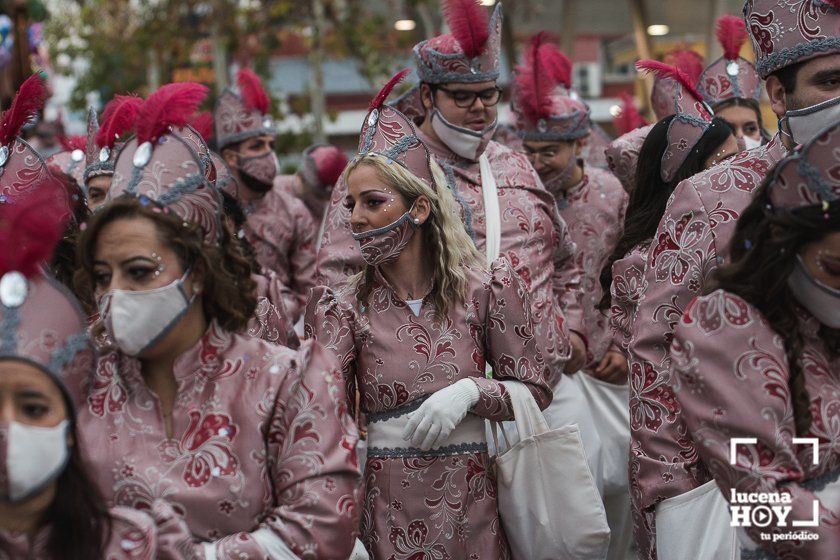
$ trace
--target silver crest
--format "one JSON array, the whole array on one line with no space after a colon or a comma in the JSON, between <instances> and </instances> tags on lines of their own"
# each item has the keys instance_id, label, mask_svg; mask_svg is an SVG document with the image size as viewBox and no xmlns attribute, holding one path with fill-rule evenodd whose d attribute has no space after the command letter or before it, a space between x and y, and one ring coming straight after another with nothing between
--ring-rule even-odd
<instances>
[{"instance_id":1,"label":"silver crest","mask_svg":"<svg viewBox=\"0 0 840 560\"><path fill-rule=\"evenodd\" d=\"M110 157L110 150L108 147L104 147L99 151L99 155L98 158L100 163L102 163L107 162Z\"/></svg>"},{"instance_id":2,"label":"silver crest","mask_svg":"<svg viewBox=\"0 0 840 560\"><path fill-rule=\"evenodd\" d=\"M268 129L272 129L274 124L272 119L270 117L266 117L263 121L263 128Z\"/></svg>"},{"instance_id":3,"label":"silver crest","mask_svg":"<svg viewBox=\"0 0 840 560\"><path fill-rule=\"evenodd\" d=\"M5 145L0 147L0 167L4 166L7 162L9 157L10 152L8 146Z\"/></svg>"},{"instance_id":4,"label":"silver crest","mask_svg":"<svg viewBox=\"0 0 840 560\"><path fill-rule=\"evenodd\" d=\"M739 71L739 64L735 61L730 61L726 66L726 71L729 76L734 77L738 75Z\"/></svg>"},{"instance_id":5,"label":"silver crest","mask_svg":"<svg viewBox=\"0 0 840 560\"><path fill-rule=\"evenodd\" d=\"M146 141L141 144L137 149L133 157L133 165L136 167L143 167L150 161L152 153L153 148L150 142Z\"/></svg>"},{"instance_id":6,"label":"silver crest","mask_svg":"<svg viewBox=\"0 0 840 560\"><path fill-rule=\"evenodd\" d=\"M79 149L74 149L71 153L71 159L75 162L80 162L84 160L85 155L83 151Z\"/></svg>"},{"instance_id":7,"label":"silver crest","mask_svg":"<svg viewBox=\"0 0 840 560\"><path fill-rule=\"evenodd\" d=\"M537 124L537 128L539 132L546 132L548 128L548 124L546 120L544 119L540 119Z\"/></svg>"},{"instance_id":8,"label":"silver crest","mask_svg":"<svg viewBox=\"0 0 840 560\"><path fill-rule=\"evenodd\" d=\"M379 113L378 109L373 109L368 117L367 123L369 127L371 127L375 126L378 120L378 117Z\"/></svg>"},{"instance_id":9,"label":"silver crest","mask_svg":"<svg viewBox=\"0 0 840 560\"><path fill-rule=\"evenodd\" d=\"M25 302L28 291L27 281L24 275L17 271L11 271L0 277L0 301L6 308L15 308L20 306Z\"/></svg>"}]
</instances>

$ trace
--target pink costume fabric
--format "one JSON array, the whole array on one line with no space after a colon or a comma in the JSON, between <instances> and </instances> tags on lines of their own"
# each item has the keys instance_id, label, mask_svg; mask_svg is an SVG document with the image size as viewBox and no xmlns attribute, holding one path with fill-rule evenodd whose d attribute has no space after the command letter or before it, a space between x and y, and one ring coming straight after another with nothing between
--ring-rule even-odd
<instances>
[{"instance_id":1,"label":"pink costume fabric","mask_svg":"<svg viewBox=\"0 0 840 560\"><path fill-rule=\"evenodd\" d=\"M617 177L628 193L633 191L636 168L639 152L645 140L653 125L647 125L624 134L611 142L604 151L610 171Z\"/></svg>"},{"instance_id":2,"label":"pink costume fabric","mask_svg":"<svg viewBox=\"0 0 840 560\"><path fill-rule=\"evenodd\" d=\"M690 440L703 443L695 451L728 501L731 489L740 492L787 492L792 497L790 520L812 520L812 504L817 492L840 477L840 428L837 421L840 404L840 359L833 359L818 336L819 322L804 309L800 309L799 326L804 339L799 362L809 397L813 420L807 433L797 435L794 423L792 398L789 386L790 369L781 336L772 329L760 312L737 295L719 290L692 301L676 327L671 351L673 371L672 385ZM820 526L807 529L819 535L819 539L798 542L762 540L758 533L781 533L791 531L790 527L754 527L745 529L756 545L778 558L803 559L835 558L840 547L840 503L821 500L819 508ZM738 445L735 465L730 464L730 438L757 438L757 445ZM819 462L813 465L814 446L793 444L794 436L819 439Z\"/></svg>"},{"instance_id":3,"label":"pink costume fabric","mask_svg":"<svg viewBox=\"0 0 840 560\"><path fill-rule=\"evenodd\" d=\"M612 266L611 303L609 324L612 335L613 345L629 357L629 348L631 344L633 327L639 302L643 296L647 285L644 277L647 254L650 246L650 241L635 245L624 257L615 261Z\"/></svg>"},{"instance_id":4,"label":"pink costume fabric","mask_svg":"<svg viewBox=\"0 0 840 560\"><path fill-rule=\"evenodd\" d=\"M567 225L569 234L576 247L574 258L577 266L583 271L581 284L585 331L588 338L587 360L583 369L588 372L594 369L612 345L612 336L609 328L608 317L596 307L601 299L600 272L616 245L623 231L624 215L629 197L619 181L609 172L593 167L587 167L582 181L564 192L560 191L554 193L561 216Z\"/></svg>"},{"instance_id":5,"label":"pink costume fabric","mask_svg":"<svg viewBox=\"0 0 840 560\"><path fill-rule=\"evenodd\" d=\"M698 461L697 450L681 417L682 410L671 386L669 350L674 328L690 300L701 291L710 273L726 259L728 247L739 215L747 206L767 173L786 153L778 135L767 144L735 156L678 184L669 202L646 257L646 266L640 289L644 290L632 326L630 346L630 389L631 445L630 474L636 541L642 558L655 558L653 507L659 501L682 494L710 480L709 475Z\"/></svg>"},{"instance_id":6,"label":"pink costume fabric","mask_svg":"<svg viewBox=\"0 0 840 560\"><path fill-rule=\"evenodd\" d=\"M532 311L537 335L546 340L542 348L552 376L552 385L557 382L571 351L567 330L584 333L580 287L581 271L574 262L575 246L550 194L546 191L527 158L491 140L486 151L498 188L501 223L501 254L509 259L514 269L525 282L531 297ZM360 271L362 261L357 244L350 234L348 210L343 206L347 188L343 181L338 182L325 218L324 231L318 254L318 283L336 287L348 276ZM485 251L485 217L479 165L459 157L441 143L433 140L418 129L416 133L447 174L449 185L461 206L461 216L480 253Z\"/></svg>"},{"instance_id":7,"label":"pink costume fabric","mask_svg":"<svg viewBox=\"0 0 840 560\"><path fill-rule=\"evenodd\" d=\"M252 278L257 284L257 305L253 316L249 321L244 332L248 335L295 349L299 346L299 342L284 306L283 300L288 290L273 272L264 270L261 274L252 274Z\"/></svg>"},{"instance_id":8,"label":"pink costume fabric","mask_svg":"<svg viewBox=\"0 0 840 560\"><path fill-rule=\"evenodd\" d=\"M260 199L242 204L246 217L244 229L246 238L254 248L256 259L262 268L272 271L289 290L282 296L283 304L293 325L303 313L309 291L314 285L317 227L307 207L289 191L286 183L290 177L280 176L275 179L274 187Z\"/></svg>"},{"instance_id":9,"label":"pink costume fabric","mask_svg":"<svg viewBox=\"0 0 840 560\"><path fill-rule=\"evenodd\" d=\"M281 541L299 557L347 560L358 524L356 501L360 479L355 450L358 433L347 411L347 401L335 359L315 342L304 343L299 352L225 331L213 322L201 339L174 362L174 373L178 387L169 436L157 396L146 386L139 361L114 350L101 356L95 374L83 384L85 398L79 405L79 431L88 450L94 478L111 504L146 509L157 499L166 499L185 520L195 539L212 543L217 559L266 558L266 546Z\"/></svg>"},{"instance_id":10,"label":"pink costume fabric","mask_svg":"<svg viewBox=\"0 0 840 560\"><path fill-rule=\"evenodd\" d=\"M147 513L124 507L116 507L109 510L111 518L111 533L105 544L103 560L178 560L195 558L190 552L192 546L191 539L182 522L169 505L164 500L157 500ZM0 530L0 560L56 560L45 551L50 532L49 525L41 528L33 537L25 533Z\"/></svg>"},{"instance_id":11,"label":"pink costume fabric","mask_svg":"<svg viewBox=\"0 0 840 560\"><path fill-rule=\"evenodd\" d=\"M526 384L542 409L551 401L551 391L533 329L526 285L502 257L493 263L490 272L472 269L465 304L453 304L443 326L434 321L434 301L426 297L417 317L376 270L368 307L361 309L351 284L338 289L318 288L307 309L305 331L339 356L349 396L360 392L360 406L369 424L404 414L416 408L427 396L464 378L472 379L479 387L480 397L470 414L494 420L512 419L512 411L507 393L499 380L516 380ZM362 514L362 541L375 558L509 558L509 551L497 512L495 479L483 441L463 448L456 446L425 452L408 446L398 450L369 448L365 471L367 493ZM493 367L493 379L485 378L485 364Z\"/></svg>"}]
</instances>

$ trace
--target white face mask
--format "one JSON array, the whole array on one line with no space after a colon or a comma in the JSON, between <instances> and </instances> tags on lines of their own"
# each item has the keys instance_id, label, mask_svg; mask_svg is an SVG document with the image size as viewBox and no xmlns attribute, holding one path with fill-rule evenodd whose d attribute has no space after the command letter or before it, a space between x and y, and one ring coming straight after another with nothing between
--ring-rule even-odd
<instances>
[{"instance_id":1,"label":"white face mask","mask_svg":"<svg viewBox=\"0 0 840 560\"><path fill-rule=\"evenodd\" d=\"M431 114L431 126L442 142L456 154L470 161L477 161L492 138L498 123L498 118L489 126L480 131L457 126L446 120L437 108L434 108Z\"/></svg>"},{"instance_id":2,"label":"white face mask","mask_svg":"<svg viewBox=\"0 0 840 560\"><path fill-rule=\"evenodd\" d=\"M103 296L99 303L100 318L104 323L109 333L121 350L128 356L137 356L146 349L160 341L186 312L196 296L197 291L190 299L184 289L184 281L189 273L189 268L181 278L163 287L142 291L135 291L115 289L110 291Z\"/></svg>"},{"instance_id":3,"label":"white face mask","mask_svg":"<svg viewBox=\"0 0 840 560\"><path fill-rule=\"evenodd\" d=\"M753 149L762 145L762 141L761 138L757 139L754 139L748 136L743 136L743 142L745 150L749 150Z\"/></svg>"},{"instance_id":4,"label":"white face mask","mask_svg":"<svg viewBox=\"0 0 840 560\"><path fill-rule=\"evenodd\" d=\"M827 125L840 121L840 96L802 109L787 111L779 121L779 128L782 133L788 135L797 145L803 145L813 140ZM789 132L782 126L785 121Z\"/></svg>"},{"instance_id":5,"label":"white face mask","mask_svg":"<svg viewBox=\"0 0 840 560\"><path fill-rule=\"evenodd\" d=\"M840 328L840 290L829 287L818 280L810 274L798 254L797 261L794 269L788 279L788 285L798 302L823 324L831 328Z\"/></svg>"},{"instance_id":6,"label":"white face mask","mask_svg":"<svg viewBox=\"0 0 840 560\"><path fill-rule=\"evenodd\" d=\"M0 435L2 442L5 461L0 463L0 479L3 483L0 493L0 499L11 502L19 502L35 494L56 478L63 472L69 458L69 451L67 440L69 421L65 420L53 427L38 427L15 422L0 425Z\"/></svg>"}]
</instances>

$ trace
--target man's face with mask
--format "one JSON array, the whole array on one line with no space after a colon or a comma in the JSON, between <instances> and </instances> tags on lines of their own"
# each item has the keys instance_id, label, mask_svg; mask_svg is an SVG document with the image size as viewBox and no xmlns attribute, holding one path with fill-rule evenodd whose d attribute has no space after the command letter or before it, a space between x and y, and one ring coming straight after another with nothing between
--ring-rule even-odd
<instances>
[{"instance_id":1,"label":"man's face with mask","mask_svg":"<svg viewBox=\"0 0 840 560\"><path fill-rule=\"evenodd\" d=\"M788 111L800 109L833 99L840 96L840 53L819 57L806 61L798 71L794 91L785 93L785 110Z\"/></svg>"},{"instance_id":2,"label":"man's face with mask","mask_svg":"<svg viewBox=\"0 0 840 560\"><path fill-rule=\"evenodd\" d=\"M224 148L222 154L231 171L232 175L237 179L239 185L257 195L263 194L272 188L274 178L278 173L276 156L274 152L274 137L270 135L259 135L247 139L237 144Z\"/></svg>"},{"instance_id":3,"label":"man's face with mask","mask_svg":"<svg viewBox=\"0 0 840 560\"><path fill-rule=\"evenodd\" d=\"M422 101L428 115L435 107L446 120L456 126L478 131L484 130L496 121L498 104L501 95L494 80L476 83L451 83L436 85L422 84L421 89Z\"/></svg>"},{"instance_id":4,"label":"man's face with mask","mask_svg":"<svg viewBox=\"0 0 840 560\"><path fill-rule=\"evenodd\" d=\"M574 172L577 166L577 158L581 155L582 145L579 140L567 141L549 142L527 141L523 142L523 151L540 177L545 182L556 179L561 182L563 187L569 187L573 185L575 176Z\"/></svg>"}]
</instances>

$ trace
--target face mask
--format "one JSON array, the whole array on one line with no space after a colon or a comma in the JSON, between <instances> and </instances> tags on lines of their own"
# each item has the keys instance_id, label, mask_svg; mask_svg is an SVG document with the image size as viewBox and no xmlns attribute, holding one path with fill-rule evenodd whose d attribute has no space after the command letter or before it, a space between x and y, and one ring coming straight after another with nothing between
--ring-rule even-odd
<instances>
[{"instance_id":1,"label":"face mask","mask_svg":"<svg viewBox=\"0 0 840 560\"><path fill-rule=\"evenodd\" d=\"M418 226L410 215L411 208L395 221L388 225L372 230L360 233L352 233L353 237L359 244L363 259L371 266L375 266L395 260L407 245Z\"/></svg>"},{"instance_id":2,"label":"face mask","mask_svg":"<svg viewBox=\"0 0 840 560\"><path fill-rule=\"evenodd\" d=\"M491 125L480 131L470 129L457 126L446 120L436 107L431 114L431 126L442 142L456 154L470 161L477 161L492 138L497 125L498 118Z\"/></svg>"},{"instance_id":3,"label":"face mask","mask_svg":"<svg viewBox=\"0 0 840 560\"><path fill-rule=\"evenodd\" d=\"M578 158L573 155L568 161L565 167L548 178L544 181L544 185L549 192L555 196L561 195L567 188L568 183L572 180L579 162Z\"/></svg>"},{"instance_id":4,"label":"face mask","mask_svg":"<svg viewBox=\"0 0 840 560\"><path fill-rule=\"evenodd\" d=\"M736 140L739 151L744 151L753 149L762 145L761 137L757 140L747 136L736 137Z\"/></svg>"},{"instance_id":5,"label":"face mask","mask_svg":"<svg viewBox=\"0 0 840 560\"><path fill-rule=\"evenodd\" d=\"M163 287L144 291L135 291L114 289L105 294L99 303L100 317L117 346L128 356L136 356L160 340L185 313L196 297L197 290L190 299L186 294L183 284L189 272L189 268L181 278Z\"/></svg>"},{"instance_id":6,"label":"face mask","mask_svg":"<svg viewBox=\"0 0 840 560\"><path fill-rule=\"evenodd\" d=\"M264 193L270 190L273 186L273 181L278 173L279 166L276 154L272 150L257 156L239 156L238 166L242 180L246 187L256 192Z\"/></svg>"},{"instance_id":7,"label":"face mask","mask_svg":"<svg viewBox=\"0 0 840 560\"><path fill-rule=\"evenodd\" d=\"M0 463L0 499L11 502L19 502L34 495L62 473L69 458L69 449L67 443L67 435L70 421L65 420L54 427L38 427L15 422L0 424L0 451L4 456Z\"/></svg>"},{"instance_id":8,"label":"face mask","mask_svg":"<svg viewBox=\"0 0 840 560\"><path fill-rule=\"evenodd\" d=\"M825 326L836 329L840 328L840 290L831 288L818 280L810 274L798 254L797 261L794 269L788 279L788 285L797 301Z\"/></svg>"},{"instance_id":9,"label":"face mask","mask_svg":"<svg viewBox=\"0 0 840 560\"><path fill-rule=\"evenodd\" d=\"M782 133L790 137L797 145L804 145L816 137L828 124L840 121L840 96L833 99L804 108L786 112L779 121L779 128ZM782 126L786 122L786 128Z\"/></svg>"}]
</instances>

